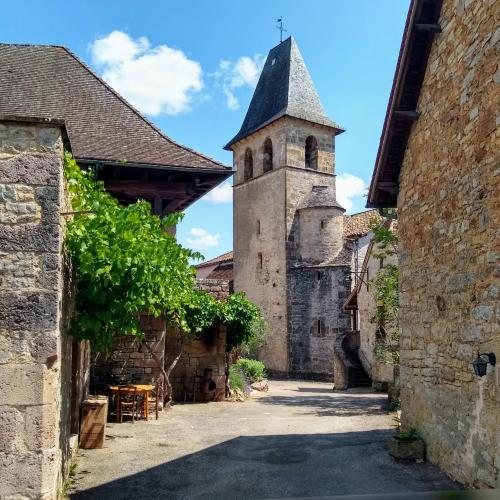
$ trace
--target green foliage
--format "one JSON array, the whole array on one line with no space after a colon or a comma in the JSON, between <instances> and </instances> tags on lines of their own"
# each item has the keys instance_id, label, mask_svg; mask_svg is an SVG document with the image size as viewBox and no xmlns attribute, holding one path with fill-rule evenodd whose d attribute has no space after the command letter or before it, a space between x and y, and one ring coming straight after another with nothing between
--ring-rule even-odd
<instances>
[{"instance_id":1,"label":"green foliage","mask_svg":"<svg viewBox=\"0 0 500 500\"><path fill-rule=\"evenodd\" d=\"M420 436L417 430L417 429L413 427L405 431L401 430L400 430L396 433L395 437L400 440L403 441L414 441L420 438Z\"/></svg>"},{"instance_id":2,"label":"green foliage","mask_svg":"<svg viewBox=\"0 0 500 500\"><path fill-rule=\"evenodd\" d=\"M389 362L399 366L399 343L400 339L399 328L399 271L397 265L388 264L379 270L375 278L369 282L374 291L374 299L377 307L369 321L377 326L379 335L374 351L375 356L379 361ZM382 259L397 254L397 235L383 222L372 227L376 249L372 254L378 258Z\"/></svg>"},{"instance_id":3,"label":"green foliage","mask_svg":"<svg viewBox=\"0 0 500 500\"><path fill-rule=\"evenodd\" d=\"M396 411L401 409L400 397L391 397L389 401L389 411L392 412Z\"/></svg>"},{"instance_id":4,"label":"green foliage","mask_svg":"<svg viewBox=\"0 0 500 500\"><path fill-rule=\"evenodd\" d=\"M262 315L260 309L254 304L246 298L244 293L240 292L229 296L228 300L223 305L221 317L222 323L227 326L227 341L226 348L227 352L231 352L232 350L245 343L251 342L259 328L262 321Z\"/></svg>"},{"instance_id":5,"label":"green foliage","mask_svg":"<svg viewBox=\"0 0 500 500\"><path fill-rule=\"evenodd\" d=\"M189 332L196 336L201 334L212 326L216 320L219 320L224 306L212 296L206 292L194 289L192 292L189 303L185 306L186 320Z\"/></svg>"},{"instance_id":6,"label":"green foliage","mask_svg":"<svg viewBox=\"0 0 500 500\"><path fill-rule=\"evenodd\" d=\"M256 332L256 326L262 319L260 310L241 293L231 295L226 302L220 302L207 293L195 289L195 269L189 263L190 259L200 259L201 255L182 247L166 230L181 220L182 214L173 214L161 219L151 213L150 203L143 201L127 206L122 206L104 190L103 183L96 180L93 170L82 171L68 152L65 156L65 174L75 216L67 225L66 246L74 264L77 279L76 316L73 321L70 333L80 339L89 339L95 351L110 350L116 335L132 335L142 339L143 335L139 325L139 314L148 314L155 317L163 316L168 321L178 325L185 336L196 338L218 321L228 327L227 346L229 351L245 342L251 342Z\"/></svg>"},{"instance_id":7,"label":"green foliage","mask_svg":"<svg viewBox=\"0 0 500 500\"><path fill-rule=\"evenodd\" d=\"M258 382L264 379L266 375L264 363L260 361L256 360L243 358L239 358L236 363L236 366L240 368L246 377L252 382Z\"/></svg>"},{"instance_id":8,"label":"green foliage","mask_svg":"<svg viewBox=\"0 0 500 500\"><path fill-rule=\"evenodd\" d=\"M239 354L245 357L256 358L259 350L265 343L268 337L269 333L269 328L267 322L262 318L261 318L254 321L251 327L252 331L251 336L238 347Z\"/></svg>"},{"instance_id":9,"label":"green foliage","mask_svg":"<svg viewBox=\"0 0 500 500\"><path fill-rule=\"evenodd\" d=\"M245 388L245 381L242 372L234 365L230 367L228 381L229 379L229 387L233 390L238 389L243 392Z\"/></svg>"},{"instance_id":10,"label":"green foliage","mask_svg":"<svg viewBox=\"0 0 500 500\"><path fill-rule=\"evenodd\" d=\"M197 258L201 256L180 246L166 230L182 218L178 213L161 219L151 214L150 205L143 200L128 206L120 206L112 196L105 192L103 183L96 180L93 171L82 171L68 152L65 157L65 172L73 209L78 213L67 225L66 246L73 260L77 280L76 315L70 332L80 339L90 339L95 350L108 350L112 345L114 336L127 334L143 338L139 325L139 313L145 313L157 317L163 314L167 320L177 323L184 331L191 331L186 319L187 310L192 301L195 271L189 264L189 258Z\"/></svg>"}]
</instances>

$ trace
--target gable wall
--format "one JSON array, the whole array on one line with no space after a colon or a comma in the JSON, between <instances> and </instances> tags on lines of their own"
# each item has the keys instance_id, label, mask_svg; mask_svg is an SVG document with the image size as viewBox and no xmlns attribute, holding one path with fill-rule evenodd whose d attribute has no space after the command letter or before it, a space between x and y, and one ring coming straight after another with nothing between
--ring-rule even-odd
<instances>
[{"instance_id":1,"label":"gable wall","mask_svg":"<svg viewBox=\"0 0 500 500\"><path fill-rule=\"evenodd\" d=\"M416 427L425 439L429 459L440 465L457 480L478 486L500 487L500 385L493 372L481 379L475 377L471 364L477 352L495 352L500 359L500 326L498 252L498 235L500 208L500 135L498 123L500 73L498 67L500 32L498 25L498 3L494 0L473 1L444 0L440 22L443 32L435 37L419 102L420 117L413 127L401 173L399 198L401 317L401 394L404 425Z\"/></svg>"}]
</instances>

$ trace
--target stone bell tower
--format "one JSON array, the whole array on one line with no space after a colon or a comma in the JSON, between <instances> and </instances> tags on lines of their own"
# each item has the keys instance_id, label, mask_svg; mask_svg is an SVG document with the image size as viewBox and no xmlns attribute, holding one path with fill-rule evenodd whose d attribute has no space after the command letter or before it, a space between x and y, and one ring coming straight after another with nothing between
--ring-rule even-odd
<instances>
[{"instance_id":1,"label":"stone bell tower","mask_svg":"<svg viewBox=\"0 0 500 500\"><path fill-rule=\"evenodd\" d=\"M339 293L350 270L343 261L343 209L335 199L335 136L344 131L326 116L308 71L294 39L290 37L270 51L240 131L224 148L232 150L235 169L234 187L234 286L236 291L242 291L263 310L272 333L260 355L270 371L278 374L329 379L333 377L333 352L335 336L343 327L347 328L347 318L342 318Z\"/></svg>"}]
</instances>

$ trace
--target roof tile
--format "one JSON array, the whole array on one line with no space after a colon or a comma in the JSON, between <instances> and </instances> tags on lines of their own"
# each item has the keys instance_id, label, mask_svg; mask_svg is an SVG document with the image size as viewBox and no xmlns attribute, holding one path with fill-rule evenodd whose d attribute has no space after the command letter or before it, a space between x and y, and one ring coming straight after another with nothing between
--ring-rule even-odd
<instances>
[{"instance_id":1,"label":"roof tile","mask_svg":"<svg viewBox=\"0 0 500 500\"><path fill-rule=\"evenodd\" d=\"M66 48L55 46L0 44L0 116L27 116L64 119L74 156L79 159L115 162L122 162L226 171L232 170L220 163L175 142L164 134L137 111Z\"/></svg>"}]
</instances>

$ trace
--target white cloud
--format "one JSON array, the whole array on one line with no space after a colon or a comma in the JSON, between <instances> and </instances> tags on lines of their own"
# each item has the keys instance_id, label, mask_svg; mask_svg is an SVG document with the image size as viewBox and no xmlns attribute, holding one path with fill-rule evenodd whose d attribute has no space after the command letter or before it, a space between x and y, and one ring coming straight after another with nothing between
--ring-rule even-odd
<instances>
[{"instance_id":1,"label":"white cloud","mask_svg":"<svg viewBox=\"0 0 500 500\"><path fill-rule=\"evenodd\" d=\"M364 181L360 178L348 173L342 173L336 176L336 191L337 201L349 212L353 206L353 198L361 197L366 193L367 187Z\"/></svg>"},{"instance_id":2,"label":"white cloud","mask_svg":"<svg viewBox=\"0 0 500 500\"><path fill-rule=\"evenodd\" d=\"M212 234L204 229L200 228L193 228L189 231L190 237L186 238L187 243L195 250L205 250L219 245L220 233Z\"/></svg>"},{"instance_id":3,"label":"white cloud","mask_svg":"<svg viewBox=\"0 0 500 500\"><path fill-rule=\"evenodd\" d=\"M233 194L231 185L225 182L224 184L217 186L204 196L202 200L218 204L231 203L233 198Z\"/></svg>"},{"instance_id":4,"label":"white cloud","mask_svg":"<svg viewBox=\"0 0 500 500\"><path fill-rule=\"evenodd\" d=\"M202 70L200 64L190 59L180 50L163 45L152 47L146 37L141 37L135 40L127 34L120 31L114 31L105 37L97 39L90 45L91 54L94 62L101 70L103 79L108 83L142 112L151 115L158 115L163 113L172 115L189 111L193 95L203 89Z\"/></svg>"},{"instance_id":5,"label":"white cloud","mask_svg":"<svg viewBox=\"0 0 500 500\"><path fill-rule=\"evenodd\" d=\"M252 57L242 56L235 61L225 60L221 60L217 71L215 75L219 82L226 96L227 101L227 105L230 110L235 110L239 108L239 101L235 94L236 89L247 86L253 89L256 85L265 60L259 53Z\"/></svg>"}]
</instances>

